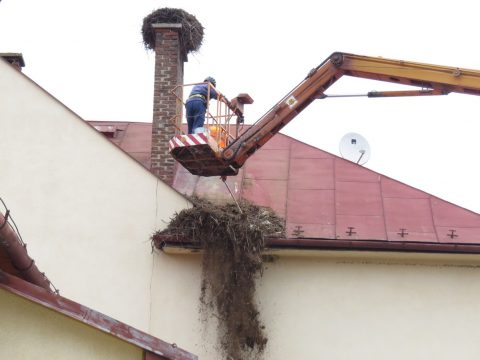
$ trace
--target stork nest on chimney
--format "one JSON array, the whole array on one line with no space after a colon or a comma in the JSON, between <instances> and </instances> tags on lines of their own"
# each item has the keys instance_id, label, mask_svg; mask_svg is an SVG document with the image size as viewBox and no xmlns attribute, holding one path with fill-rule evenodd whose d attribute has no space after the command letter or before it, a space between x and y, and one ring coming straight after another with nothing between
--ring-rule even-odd
<instances>
[{"instance_id":1,"label":"stork nest on chimney","mask_svg":"<svg viewBox=\"0 0 480 360\"><path fill-rule=\"evenodd\" d=\"M155 49L155 32L152 26L154 24L162 23L173 24L180 24L183 26L179 29L180 45L182 53L185 57L188 53L198 51L203 41L204 29L200 22L192 15L181 9L169 8L162 8L154 11L149 15L145 17L143 21L142 32L145 48L153 50Z\"/></svg>"},{"instance_id":2,"label":"stork nest on chimney","mask_svg":"<svg viewBox=\"0 0 480 360\"><path fill-rule=\"evenodd\" d=\"M213 318L218 319L218 341L226 359L243 360L260 358L267 344L267 337L255 299L255 281L263 274L264 262L272 260L263 254L265 237L284 236L284 220L277 216L271 209L257 206L245 201L240 202L241 211L235 204L215 204L203 199L192 198L193 207L183 210L172 218L167 228L154 234L152 240L161 235L171 235L189 238L193 243L197 243L203 250L202 280L201 284L200 309L203 320L207 322Z\"/></svg>"}]
</instances>

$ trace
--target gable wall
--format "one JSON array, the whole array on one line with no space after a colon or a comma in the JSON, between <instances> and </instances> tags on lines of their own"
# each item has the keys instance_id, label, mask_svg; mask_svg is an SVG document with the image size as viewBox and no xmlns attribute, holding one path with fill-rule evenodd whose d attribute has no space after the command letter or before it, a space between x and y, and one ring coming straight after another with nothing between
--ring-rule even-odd
<instances>
[{"instance_id":1,"label":"gable wall","mask_svg":"<svg viewBox=\"0 0 480 360\"><path fill-rule=\"evenodd\" d=\"M32 257L63 295L142 330L148 330L152 265L152 257L149 237L155 230L164 226L174 212L188 206L187 200L155 177L73 113L27 78L4 62L0 60L0 196L7 204Z\"/></svg>"}]
</instances>

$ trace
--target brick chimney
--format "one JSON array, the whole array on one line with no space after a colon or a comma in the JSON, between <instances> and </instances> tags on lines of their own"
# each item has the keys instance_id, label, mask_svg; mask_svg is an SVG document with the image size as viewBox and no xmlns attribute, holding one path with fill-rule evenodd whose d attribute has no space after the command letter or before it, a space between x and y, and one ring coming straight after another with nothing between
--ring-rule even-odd
<instances>
[{"instance_id":1,"label":"brick chimney","mask_svg":"<svg viewBox=\"0 0 480 360\"><path fill-rule=\"evenodd\" d=\"M175 86L183 84L184 68L184 63L186 60L186 55L182 54L179 34L182 24L158 23L152 26L155 33L155 69L152 137L151 166L151 171L156 175L167 183L171 185L173 181L175 166L175 161L169 153L168 145L169 141L177 132L172 120L179 111L180 115L183 109L182 103L178 104L175 95L171 92ZM177 126L181 126L181 115L177 120ZM177 95L181 96L181 92Z\"/></svg>"},{"instance_id":2,"label":"brick chimney","mask_svg":"<svg viewBox=\"0 0 480 360\"><path fill-rule=\"evenodd\" d=\"M22 71L22 67L26 66L25 65L23 57L21 53L0 53L0 57L7 61L9 63L15 68L19 71Z\"/></svg>"}]
</instances>

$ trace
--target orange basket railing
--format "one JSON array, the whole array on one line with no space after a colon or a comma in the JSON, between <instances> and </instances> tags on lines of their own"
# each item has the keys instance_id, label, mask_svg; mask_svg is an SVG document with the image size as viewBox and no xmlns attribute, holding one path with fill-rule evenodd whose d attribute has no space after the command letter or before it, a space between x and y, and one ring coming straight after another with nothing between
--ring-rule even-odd
<instances>
[{"instance_id":1,"label":"orange basket railing","mask_svg":"<svg viewBox=\"0 0 480 360\"><path fill-rule=\"evenodd\" d=\"M235 140L238 134L238 126L235 127L236 131L232 133L233 125L238 125L239 121L239 110L218 90L208 83L207 109L205 117L205 122L202 130L212 137L216 142L220 151L227 147L231 141ZM200 83L194 83L192 84L178 85L173 88L171 92L175 95L176 101L176 114L171 118L171 122L177 130L177 134L186 134L182 127L185 119L184 114L185 102L183 98L185 93L188 96L193 86ZM212 88L217 92L217 101L211 102L210 96Z\"/></svg>"}]
</instances>

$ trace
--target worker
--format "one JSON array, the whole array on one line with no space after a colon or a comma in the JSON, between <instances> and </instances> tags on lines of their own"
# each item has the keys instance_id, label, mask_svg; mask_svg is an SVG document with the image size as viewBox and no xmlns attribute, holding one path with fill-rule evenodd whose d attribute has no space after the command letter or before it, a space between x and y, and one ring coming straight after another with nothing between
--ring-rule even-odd
<instances>
[{"instance_id":1,"label":"worker","mask_svg":"<svg viewBox=\"0 0 480 360\"><path fill-rule=\"evenodd\" d=\"M207 109L208 103L207 105L208 94L211 99L217 99L217 93L215 89L216 83L215 79L211 77L207 77L204 81L204 83L198 84L194 86L187 100L185 105L186 111L186 115L188 127L188 133L191 134L195 133L195 130L199 128L203 128L205 120L205 116ZM210 83L213 87L209 86Z\"/></svg>"}]
</instances>

